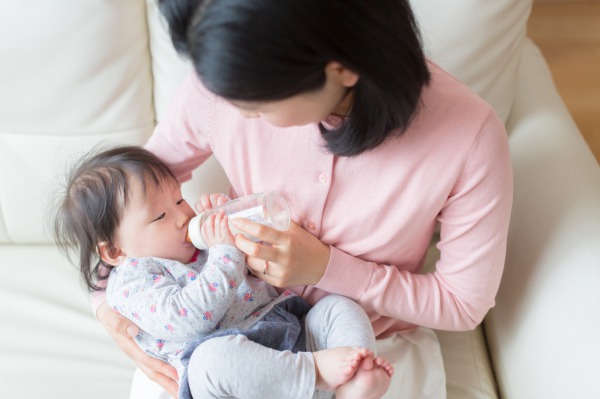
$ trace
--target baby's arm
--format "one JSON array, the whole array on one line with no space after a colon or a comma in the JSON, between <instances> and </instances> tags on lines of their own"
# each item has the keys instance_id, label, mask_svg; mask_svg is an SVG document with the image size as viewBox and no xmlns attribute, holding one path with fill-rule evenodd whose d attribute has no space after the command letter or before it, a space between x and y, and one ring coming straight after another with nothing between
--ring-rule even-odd
<instances>
[{"instance_id":1,"label":"baby's arm","mask_svg":"<svg viewBox=\"0 0 600 399\"><path fill-rule=\"evenodd\" d=\"M245 277L246 271L243 254L234 247L223 245L212 247L206 264L200 273L189 272L177 281L158 260L153 258L131 259L112 274L107 291L107 298L109 305L134 322L143 330L157 339L180 340L190 340L214 330L235 299L238 287Z\"/></svg>"}]
</instances>

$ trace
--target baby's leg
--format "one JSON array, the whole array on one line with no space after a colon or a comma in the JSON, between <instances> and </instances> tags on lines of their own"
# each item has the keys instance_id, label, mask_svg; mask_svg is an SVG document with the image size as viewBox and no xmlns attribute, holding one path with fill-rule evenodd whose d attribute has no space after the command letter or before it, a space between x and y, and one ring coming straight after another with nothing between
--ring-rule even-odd
<instances>
[{"instance_id":1,"label":"baby's leg","mask_svg":"<svg viewBox=\"0 0 600 399\"><path fill-rule=\"evenodd\" d=\"M325 349L346 346L361 347L376 352L376 341L370 321L361 306L346 297L335 295L330 295L318 301L307 314L305 321L307 344L307 350L314 352Z\"/></svg>"},{"instance_id":2,"label":"baby's leg","mask_svg":"<svg viewBox=\"0 0 600 399\"><path fill-rule=\"evenodd\" d=\"M311 399L316 386L328 387L333 386L337 387L355 374L360 363L368 354L366 349L346 347L324 350L316 353L302 352L295 354L289 351L280 351L268 348L249 340L246 336L238 335L210 339L201 344L192 354L188 367L188 380L191 392L194 398L296 398ZM319 372L317 366L322 368L324 372Z\"/></svg>"},{"instance_id":3,"label":"baby's leg","mask_svg":"<svg viewBox=\"0 0 600 399\"><path fill-rule=\"evenodd\" d=\"M201 344L192 354L188 367L188 379L192 396L196 398L246 398L250 399L279 398L312 398L315 384L315 368L312 354L308 352L302 352L295 354L290 351L280 351L265 347L249 340L246 336L238 335L210 339Z\"/></svg>"},{"instance_id":4,"label":"baby's leg","mask_svg":"<svg viewBox=\"0 0 600 399\"><path fill-rule=\"evenodd\" d=\"M370 355L363 358L350 379L336 390L336 398L379 398L386 392L393 370L392 366L385 359L374 356L375 346L375 339L371 324L363 309L353 301L345 297L330 295L320 300L311 310L307 316L305 322L307 333L307 342L308 350L315 351L349 345L362 347L369 349ZM319 391L314 397L319 398L331 397L330 395Z\"/></svg>"}]
</instances>

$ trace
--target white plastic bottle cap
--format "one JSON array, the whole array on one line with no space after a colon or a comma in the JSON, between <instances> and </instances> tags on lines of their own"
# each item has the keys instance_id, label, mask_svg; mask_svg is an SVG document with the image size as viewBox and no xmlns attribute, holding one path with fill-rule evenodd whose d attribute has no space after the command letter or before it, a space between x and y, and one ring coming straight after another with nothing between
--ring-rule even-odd
<instances>
[{"instance_id":1,"label":"white plastic bottle cap","mask_svg":"<svg viewBox=\"0 0 600 399\"><path fill-rule=\"evenodd\" d=\"M195 247L199 249L204 250L208 249L208 248L202 237L200 228L201 226L200 224L204 211L191 219L188 225L188 235L192 243Z\"/></svg>"}]
</instances>

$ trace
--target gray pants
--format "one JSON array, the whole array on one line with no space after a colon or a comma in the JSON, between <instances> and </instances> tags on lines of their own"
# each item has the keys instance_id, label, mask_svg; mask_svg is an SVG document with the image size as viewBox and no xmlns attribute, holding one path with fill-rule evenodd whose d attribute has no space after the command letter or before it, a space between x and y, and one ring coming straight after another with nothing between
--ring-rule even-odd
<instances>
[{"instance_id":1,"label":"gray pants","mask_svg":"<svg viewBox=\"0 0 600 399\"><path fill-rule=\"evenodd\" d=\"M342 346L357 346L376 351L376 344L372 327L363 309L353 301L347 298L335 295L330 295L320 300L306 315L305 324L308 352L277 351L252 342L242 335L228 336L211 339L201 344L192 354L188 368L188 376L192 397L199 399L203 398L286 399L332 398L333 392L315 392L315 367L312 352Z\"/></svg>"}]
</instances>

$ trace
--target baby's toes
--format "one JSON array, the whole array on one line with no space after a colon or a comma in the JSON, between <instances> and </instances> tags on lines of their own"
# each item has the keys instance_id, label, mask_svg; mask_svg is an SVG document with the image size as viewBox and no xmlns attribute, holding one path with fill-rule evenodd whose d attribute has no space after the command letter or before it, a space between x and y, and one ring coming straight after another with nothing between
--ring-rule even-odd
<instances>
[{"instance_id":1,"label":"baby's toes","mask_svg":"<svg viewBox=\"0 0 600 399\"><path fill-rule=\"evenodd\" d=\"M358 362L364 358L366 355L367 357L368 352L366 349L362 348L354 348L349 354L347 359L352 362Z\"/></svg>"},{"instance_id":2,"label":"baby's toes","mask_svg":"<svg viewBox=\"0 0 600 399\"><path fill-rule=\"evenodd\" d=\"M387 372L387 373L390 377L392 376L394 372L394 368L392 364L388 361L385 359L383 359L383 361L380 367Z\"/></svg>"}]
</instances>

